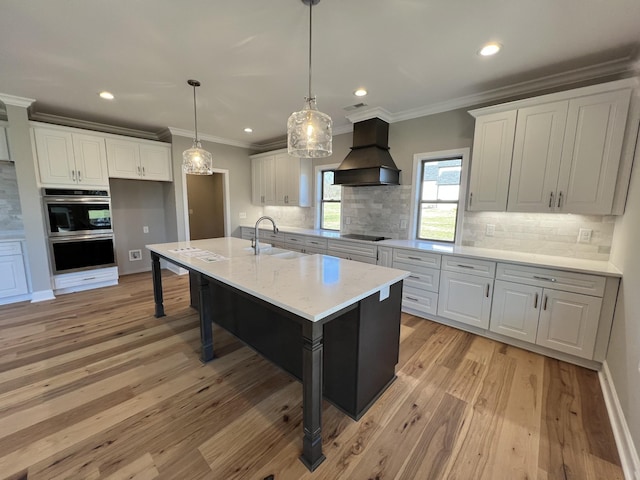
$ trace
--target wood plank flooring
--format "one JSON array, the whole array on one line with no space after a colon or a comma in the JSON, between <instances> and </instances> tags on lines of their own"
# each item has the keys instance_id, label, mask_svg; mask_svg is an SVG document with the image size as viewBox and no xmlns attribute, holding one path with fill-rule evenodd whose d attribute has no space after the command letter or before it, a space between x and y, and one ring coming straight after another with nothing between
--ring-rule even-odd
<instances>
[{"instance_id":1,"label":"wood plank flooring","mask_svg":"<svg viewBox=\"0 0 640 480\"><path fill-rule=\"evenodd\" d=\"M163 273L166 318L155 319L150 273L122 277L119 286L61 296L55 300L36 304L23 303L0 307L0 479L255 479L259 480L338 479L470 479L611 480L623 477L596 373L415 317L403 314L398 378L358 423L326 403L323 412L323 447L327 460L312 474L297 460L301 449L302 389L300 384L222 330L214 329L216 360L206 365L200 364L198 316L189 306L188 278Z\"/></svg>"}]
</instances>

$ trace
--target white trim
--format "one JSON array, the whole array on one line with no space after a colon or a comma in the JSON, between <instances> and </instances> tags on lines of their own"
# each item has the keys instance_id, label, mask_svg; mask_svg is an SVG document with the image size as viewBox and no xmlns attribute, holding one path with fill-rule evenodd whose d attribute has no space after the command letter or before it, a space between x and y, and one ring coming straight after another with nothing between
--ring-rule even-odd
<instances>
[{"instance_id":1,"label":"white trim","mask_svg":"<svg viewBox=\"0 0 640 480\"><path fill-rule=\"evenodd\" d=\"M172 272L178 275L184 275L189 273L189 271L170 262L165 262L166 268L167 269Z\"/></svg>"},{"instance_id":2,"label":"white trim","mask_svg":"<svg viewBox=\"0 0 640 480\"><path fill-rule=\"evenodd\" d=\"M244 142L228 139L207 134L199 133L199 140L203 140L215 143L238 147L247 149L254 148L254 145L249 142ZM169 126L168 129L172 135L184 137L193 139L195 135L195 132L188 130L178 128Z\"/></svg>"},{"instance_id":3,"label":"white trim","mask_svg":"<svg viewBox=\"0 0 640 480\"><path fill-rule=\"evenodd\" d=\"M215 173L219 173L223 175L223 204L224 216L223 220L224 226L224 236L231 236L230 215L230 197L229 174L229 169L214 168L211 170ZM186 241L190 240L189 211L188 200L188 193L186 175L187 175L181 168L184 212L183 213L184 217L185 237Z\"/></svg>"},{"instance_id":4,"label":"white trim","mask_svg":"<svg viewBox=\"0 0 640 480\"><path fill-rule=\"evenodd\" d=\"M54 294L52 289L47 290L37 291L31 293L31 303L35 303L43 301L52 300L56 298Z\"/></svg>"},{"instance_id":5,"label":"white trim","mask_svg":"<svg viewBox=\"0 0 640 480\"><path fill-rule=\"evenodd\" d=\"M30 120L29 125L32 129L41 127L53 130L83 134L93 134L97 136L119 140L123 139L130 140L135 140L137 143L160 146L170 146L172 142L166 142L149 138L133 135L133 134L137 132L144 133L138 130L124 129L117 128L114 130L121 131L124 133L128 132L132 135L125 135L106 131L96 130L91 130L80 128L76 126L71 126L52 123L48 123L34 120Z\"/></svg>"},{"instance_id":6,"label":"white trim","mask_svg":"<svg viewBox=\"0 0 640 480\"><path fill-rule=\"evenodd\" d=\"M37 100L25 97L21 97L8 94L0 93L0 101L6 105L10 105L15 106L26 108L30 107L32 103Z\"/></svg>"},{"instance_id":7,"label":"white trim","mask_svg":"<svg viewBox=\"0 0 640 480\"><path fill-rule=\"evenodd\" d=\"M31 299L31 295L27 294L24 294L20 295L12 296L10 297L0 298L0 305L4 305L26 301Z\"/></svg>"},{"instance_id":8,"label":"white trim","mask_svg":"<svg viewBox=\"0 0 640 480\"><path fill-rule=\"evenodd\" d=\"M603 394L613 432L617 446L624 475L627 480L640 480L640 460L628 427L612 378L606 359L601 369L598 374Z\"/></svg>"},{"instance_id":9,"label":"white trim","mask_svg":"<svg viewBox=\"0 0 640 480\"><path fill-rule=\"evenodd\" d=\"M321 229L320 225L321 223L321 204L322 204L320 196L321 188L322 177L321 172L324 170L336 169L341 163L335 163L333 164L326 164L316 165L314 172L314 191L313 200L315 204L314 207L315 216L314 223L314 229ZM341 207L341 213L340 224L342 227L342 209ZM341 190L341 206L342 204L342 188Z\"/></svg>"},{"instance_id":10,"label":"white trim","mask_svg":"<svg viewBox=\"0 0 640 480\"><path fill-rule=\"evenodd\" d=\"M460 182L458 206L458 213L456 225L456 234L455 245L460 245L462 238L462 231L467 192L467 182L470 158L470 148L465 147L449 150L413 154L412 184L410 211L409 240L416 239L418 226L418 208L420 190L419 167L420 163L424 160L432 160L449 157L462 157L462 166Z\"/></svg>"},{"instance_id":11,"label":"white trim","mask_svg":"<svg viewBox=\"0 0 640 480\"><path fill-rule=\"evenodd\" d=\"M397 120L395 120L395 115L383 108L379 107L374 107L369 109L363 110L359 110L345 117L353 123L366 120L373 118L380 118L388 123L392 123Z\"/></svg>"}]
</instances>

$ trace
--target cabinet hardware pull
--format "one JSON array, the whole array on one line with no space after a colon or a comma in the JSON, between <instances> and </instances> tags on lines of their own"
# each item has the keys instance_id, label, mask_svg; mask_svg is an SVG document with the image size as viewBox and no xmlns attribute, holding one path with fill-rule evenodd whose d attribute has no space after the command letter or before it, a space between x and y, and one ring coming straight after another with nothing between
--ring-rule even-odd
<instances>
[{"instance_id":1,"label":"cabinet hardware pull","mask_svg":"<svg viewBox=\"0 0 640 480\"><path fill-rule=\"evenodd\" d=\"M471 265L460 264L456 264L456 266L469 269L475 269L475 267Z\"/></svg>"},{"instance_id":2,"label":"cabinet hardware pull","mask_svg":"<svg viewBox=\"0 0 640 480\"><path fill-rule=\"evenodd\" d=\"M92 277L87 277L83 278L83 281L93 280L97 278L94 276Z\"/></svg>"},{"instance_id":3,"label":"cabinet hardware pull","mask_svg":"<svg viewBox=\"0 0 640 480\"><path fill-rule=\"evenodd\" d=\"M81 172L82 171L78 170L77 173L78 182L81 182L82 181Z\"/></svg>"},{"instance_id":4,"label":"cabinet hardware pull","mask_svg":"<svg viewBox=\"0 0 640 480\"><path fill-rule=\"evenodd\" d=\"M418 302L419 300L417 298L413 297L406 296L405 298L408 300L410 300Z\"/></svg>"},{"instance_id":5,"label":"cabinet hardware pull","mask_svg":"<svg viewBox=\"0 0 640 480\"><path fill-rule=\"evenodd\" d=\"M141 173L141 172L139 164L137 167L137 172L140 177Z\"/></svg>"},{"instance_id":6,"label":"cabinet hardware pull","mask_svg":"<svg viewBox=\"0 0 640 480\"><path fill-rule=\"evenodd\" d=\"M473 197L473 193L472 192L470 193L469 206L472 206Z\"/></svg>"},{"instance_id":7,"label":"cabinet hardware pull","mask_svg":"<svg viewBox=\"0 0 640 480\"><path fill-rule=\"evenodd\" d=\"M556 278L551 277L547 277L535 275L533 275L534 280L535 279L548 281L552 282L556 282L557 281Z\"/></svg>"},{"instance_id":8,"label":"cabinet hardware pull","mask_svg":"<svg viewBox=\"0 0 640 480\"><path fill-rule=\"evenodd\" d=\"M486 290L486 298L489 298L490 285L488 284L487 283Z\"/></svg>"},{"instance_id":9,"label":"cabinet hardware pull","mask_svg":"<svg viewBox=\"0 0 640 480\"><path fill-rule=\"evenodd\" d=\"M547 306L548 296L546 295L545 294L544 301L543 310L545 310L546 312Z\"/></svg>"},{"instance_id":10,"label":"cabinet hardware pull","mask_svg":"<svg viewBox=\"0 0 640 480\"><path fill-rule=\"evenodd\" d=\"M295 238L290 238L289 240L296 242L300 241L299 240Z\"/></svg>"},{"instance_id":11,"label":"cabinet hardware pull","mask_svg":"<svg viewBox=\"0 0 640 480\"><path fill-rule=\"evenodd\" d=\"M416 279L420 279L420 277L415 275L409 275L408 279L409 278Z\"/></svg>"},{"instance_id":12,"label":"cabinet hardware pull","mask_svg":"<svg viewBox=\"0 0 640 480\"><path fill-rule=\"evenodd\" d=\"M551 208L552 208L553 204L553 192L550 192L550 198L548 207Z\"/></svg>"},{"instance_id":13,"label":"cabinet hardware pull","mask_svg":"<svg viewBox=\"0 0 640 480\"><path fill-rule=\"evenodd\" d=\"M75 170L72 170L71 173L72 179L75 183L76 179L76 175Z\"/></svg>"},{"instance_id":14,"label":"cabinet hardware pull","mask_svg":"<svg viewBox=\"0 0 640 480\"><path fill-rule=\"evenodd\" d=\"M146 176L145 168L146 167L142 166L142 175L145 176Z\"/></svg>"},{"instance_id":15,"label":"cabinet hardware pull","mask_svg":"<svg viewBox=\"0 0 640 480\"><path fill-rule=\"evenodd\" d=\"M559 192L558 198L558 202L557 207L559 208L561 207L562 199L562 192L563 191Z\"/></svg>"},{"instance_id":16,"label":"cabinet hardware pull","mask_svg":"<svg viewBox=\"0 0 640 480\"><path fill-rule=\"evenodd\" d=\"M411 259L412 260L422 261L423 260L419 257L408 256L407 258Z\"/></svg>"},{"instance_id":17,"label":"cabinet hardware pull","mask_svg":"<svg viewBox=\"0 0 640 480\"><path fill-rule=\"evenodd\" d=\"M539 297L538 293L535 293L534 305L534 309L537 309L538 307L538 295Z\"/></svg>"}]
</instances>

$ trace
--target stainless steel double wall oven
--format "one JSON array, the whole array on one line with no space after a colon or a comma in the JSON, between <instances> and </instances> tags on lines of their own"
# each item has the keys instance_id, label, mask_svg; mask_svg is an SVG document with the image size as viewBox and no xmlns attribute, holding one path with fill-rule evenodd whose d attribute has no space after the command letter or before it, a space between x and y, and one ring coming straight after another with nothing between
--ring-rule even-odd
<instances>
[{"instance_id":1,"label":"stainless steel double wall oven","mask_svg":"<svg viewBox=\"0 0 640 480\"><path fill-rule=\"evenodd\" d=\"M46 188L42 191L44 210L47 227L51 266L54 274L58 274L112 266L116 266L110 199L108 190L91 190Z\"/></svg>"}]
</instances>

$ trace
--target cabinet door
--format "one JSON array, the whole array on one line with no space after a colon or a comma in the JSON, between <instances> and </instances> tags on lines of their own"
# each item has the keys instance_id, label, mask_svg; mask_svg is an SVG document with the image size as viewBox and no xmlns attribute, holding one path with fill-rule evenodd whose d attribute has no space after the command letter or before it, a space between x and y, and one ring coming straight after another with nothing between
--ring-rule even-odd
<instances>
[{"instance_id":1,"label":"cabinet door","mask_svg":"<svg viewBox=\"0 0 640 480\"><path fill-rule=\"evenodd\" d=\"M106 138L106 143L108 166L108 171L109 177L115 178L136 179L141 178L140 153L138 143L133 141L119 140Z\"/></svg>"},{"instance_id":2,"label":"cabinet door","mask_svg":"<svg viewBox=\"0 0 640 480\"><path fill-rule=\"evenodd\" d=\"M525 108L518 110L510 181L507 211L528 212L553 212L556 204L555 200L568 105L568 101L563 101Z\"/></svg>"},{"instance_id":3,"label":"cabinet door","mask_svg":"<svg viewBox=\"0 0 640 480\"><path fill-rule=\"evenodd\" d=\"M251 161L252 202L255 205L262 205L264 201L263 196L262 172L261 165L261 159L257 158L252 158Z\"/></svg>"},{"instance_id":4,"label":"cabinet door","mask_svg":"<svg viewBox=\"0 0 640 480\"><path fill-rule=\"evenodd\" d=\"M106 151L104 138L93 136L73 133L72 136L76 170L76 179L79 184L89 186L97 186L108 187L108 176Z\"/></svg>"},{"instance_id":5,"label":"cabinet door","mask_svg":"<svg viewBox=\"0 0 640 480\"><path fill-rule=\"evenodd\" d=\"M141 143L139 147L140 163L142 179L146 180L163 181L172 181L171 155L170 146L156 145Z\"/></svg>"},{"instance_id":6,"label":"cabinet door","mask_svg":"<svg viewBox=\"0 0 640 480\"><path fill-rule=\"evenodd\" d=\"M536 337L543 288L497 280L495 282L489 330L493 332L532 343L536 343Z\"/></svg>"},{"instance_id":7,"label":"cabinet door","mask_svg":"<svg viewBox=\"0 0 640 480\"><path fill-rule=\"evenodd\" d=\"M583 97L570 100L562 156L560 175L558 183L558 197L556 203L558 210L564 213L593 214L610 214L611 212L631 92L628 89Z\"/></svg>"},{"instance_id":8,"label":"cabinet door","mask_svg":"<svg viewBox=\"0 0 640 480\"><path fill-rule=\"evenodd\" d=\"M4 298L13 296L26 294L28 291L22 255L8 255L4 256L0 256L0 298Z\"/></svg>"},{"instance_id":9,"label":"cabinet door","mask_svg":"<svg viewBox=\"0 0 640 480\"><path fill-rule=\"evenodd\" d=\"M471 167L468 206L468 210L477 211L506 211L516 119L516 110L514 110L481 116L476 119Z\"/></svg>"},{"instance_id":10,"label":"cabinet door","mask_svg":"<svg viewBox=\"0 0 640 480\"><path fill-rule=\"evenodd\" d=\"M6 130L4 127L0 127L0 160L4 160L9 161L10 159L6 134Z\"/></svg>"},{"instance_id":11,"label":"cabinet door","mask_svg":"<svg viewBox=\"0 0 640 480\"><path fill-rule=\"evenodd\" d=\"M287 154L279 154L275 156L275 169L276 173L275 178L275 186L276 204L281 205L295 205L297 200L297 196L294 189L295 178L299 176L300 165L297 158L292 157Z\"/></svg>"},{"instance_id":12,"label":"cabinet door","mask_svg":"<svg viewBox=\"0 0 640 480\"><path fill-rule=\"evenodd\" d=\"M438 315L470 325L484 329L488 328L489 324L491 305L491 292L493 285L492 279L442 270L440 280L440 291L438 303Z\"/></svg>"},{"instance_id":13,"label":"cabinet door","mask_svg":"<svg viewBox=\"0 0 640 480\"><path fill-rule=\"evenodd\" d=\"M543 293L542 308L536 342L539 345L587 359L592 359L599 321L602 299L585 295L545 289Z\"/></svg>"},{"instance_id":14,"label":"cabinet door","mask_svg":"<svg viewBox=\"0 0 640 480\"><path fill-rule=\"evenodd\" d=\"M74 158L72 137L71 133L62 131L39 128L35 128L34 133L37 153L37 157L41 183L55 185L74 185L77 183L76 178L76 171Z\"/></svg>"}]
</instances>

